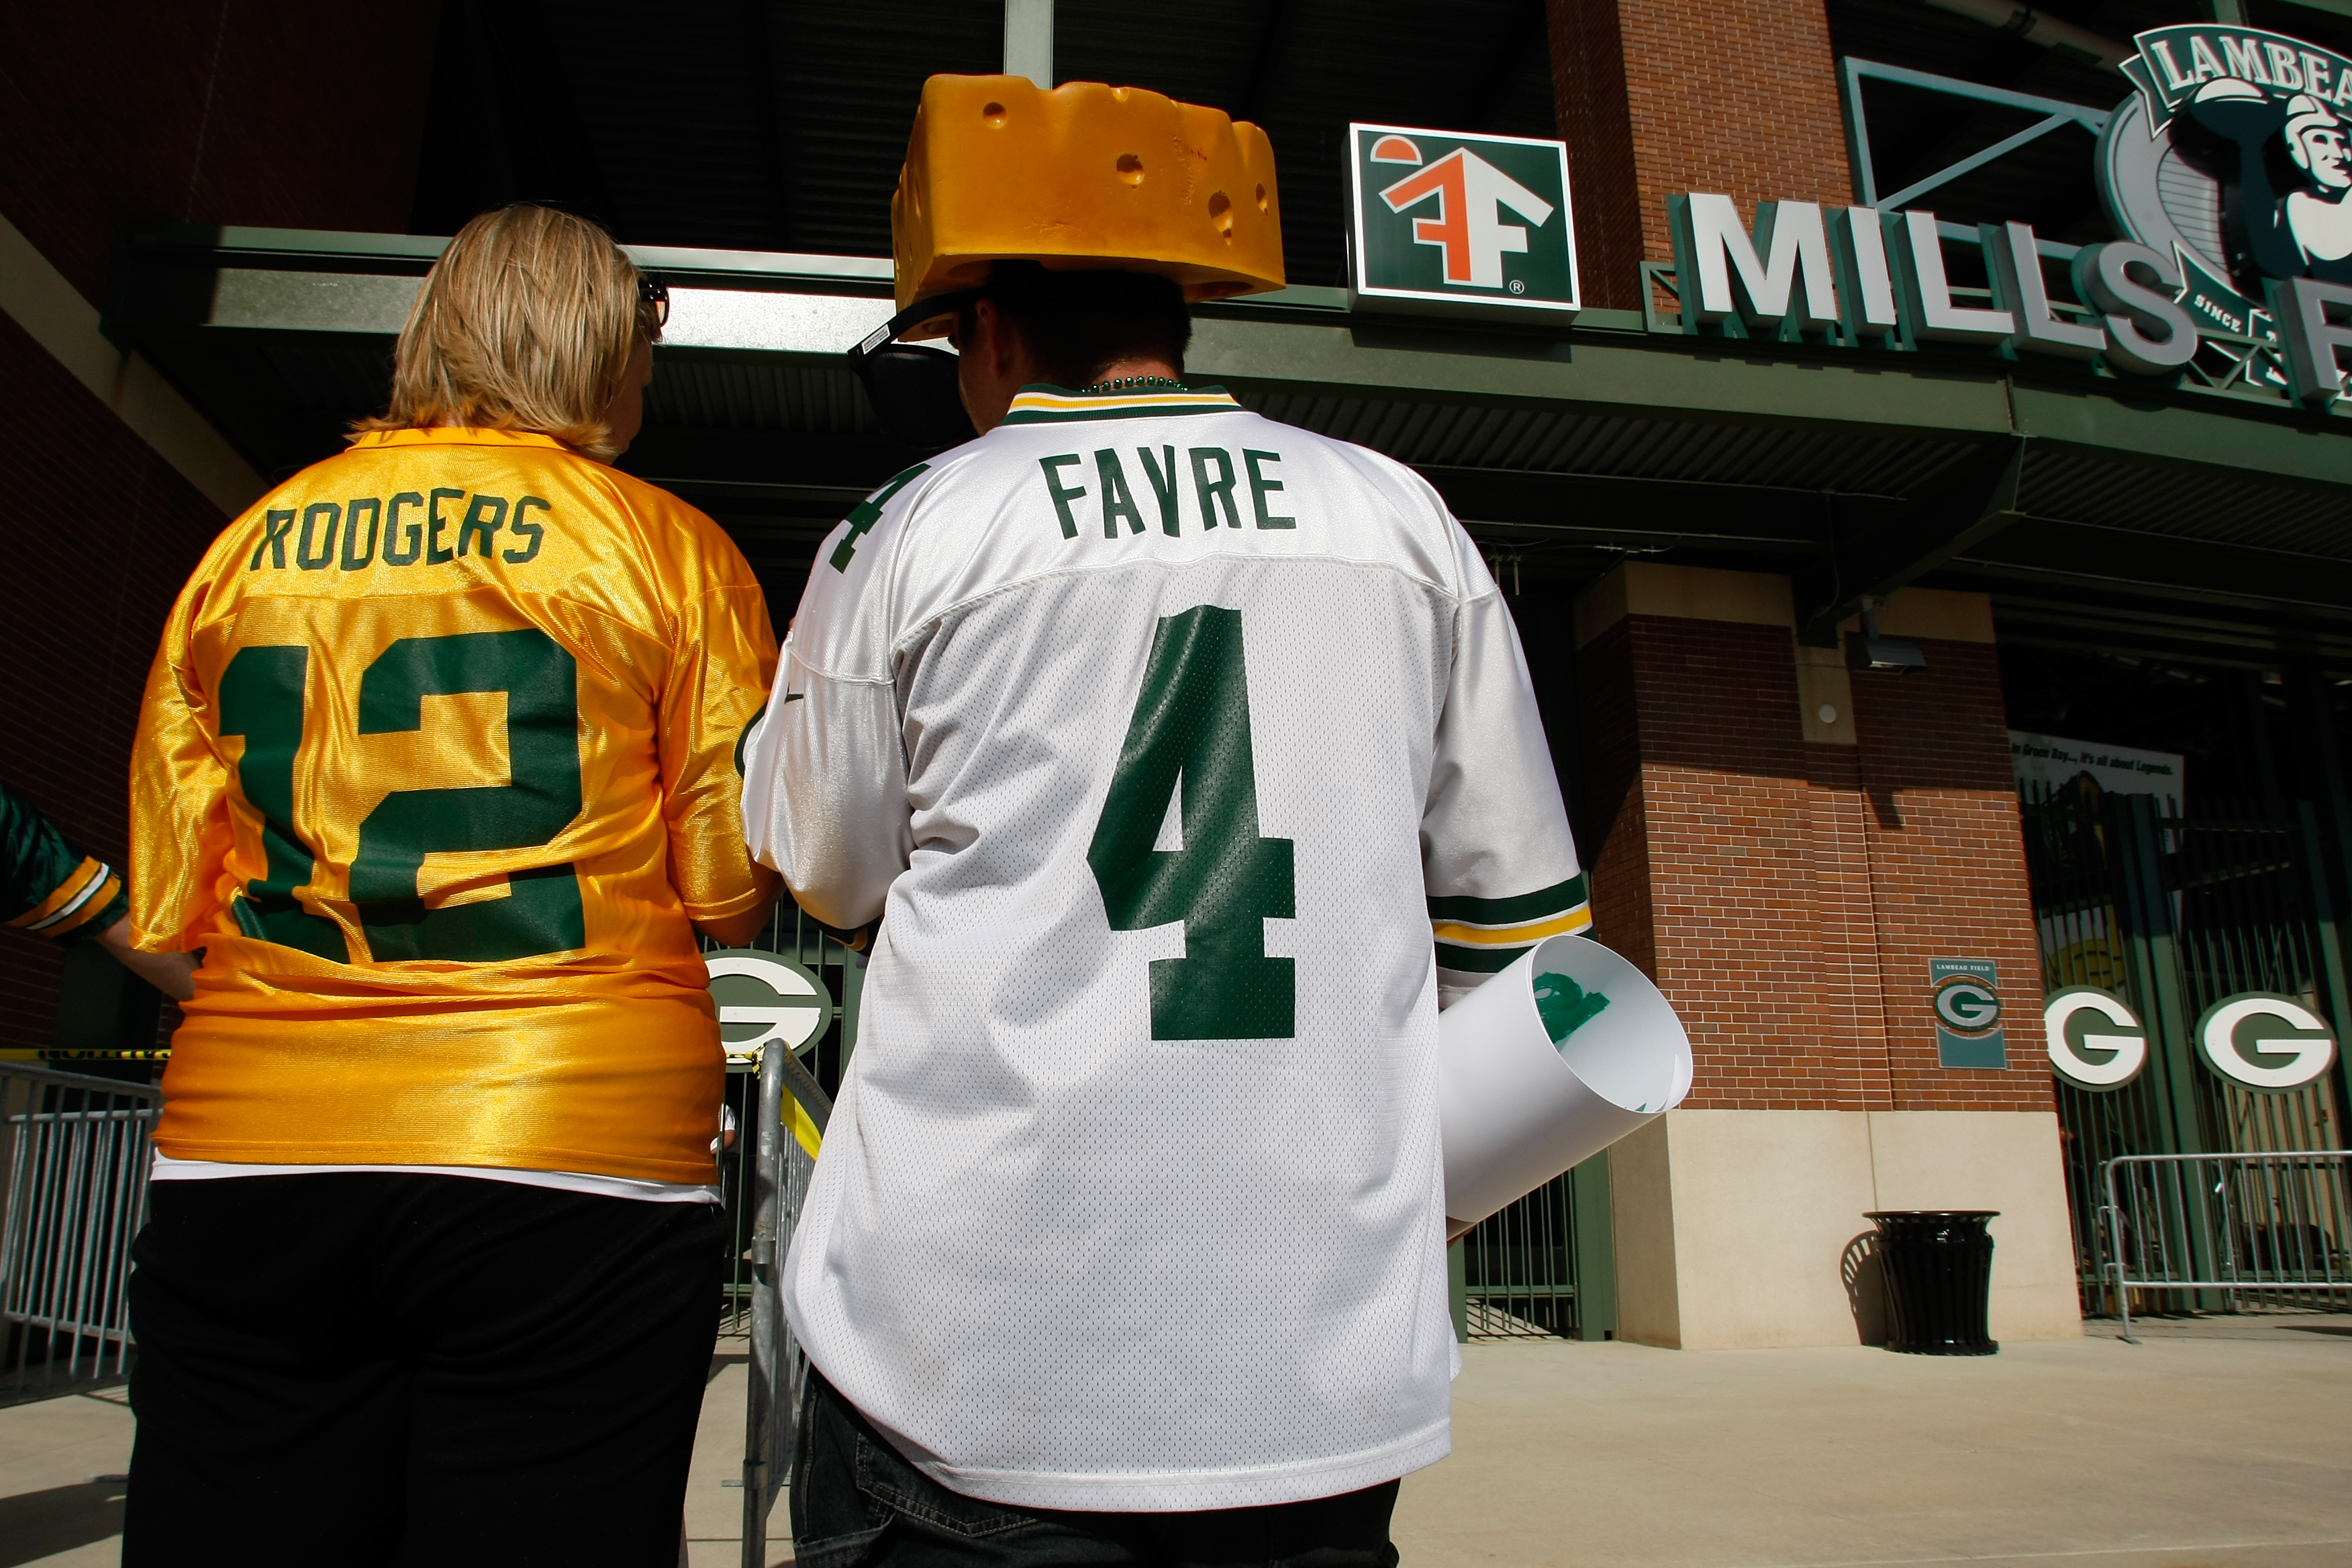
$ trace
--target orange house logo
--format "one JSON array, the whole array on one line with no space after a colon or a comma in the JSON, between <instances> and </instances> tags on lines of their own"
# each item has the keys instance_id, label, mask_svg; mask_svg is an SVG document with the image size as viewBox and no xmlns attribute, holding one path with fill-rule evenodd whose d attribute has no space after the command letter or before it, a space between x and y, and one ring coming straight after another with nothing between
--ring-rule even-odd
<instances>
[{"instance_id":1,"label":"orange house logo","mask_svg":"<svg viewBox=\"0 0 2352 1568\"><path fill-rule=\"evenodd\" d=\"M1579 308L1579 295L1564 143L1359 124L1349 126L1350 292L1353 305L1517 316L1531 310L1568 318Z\"/></svg>"}]
</instances>

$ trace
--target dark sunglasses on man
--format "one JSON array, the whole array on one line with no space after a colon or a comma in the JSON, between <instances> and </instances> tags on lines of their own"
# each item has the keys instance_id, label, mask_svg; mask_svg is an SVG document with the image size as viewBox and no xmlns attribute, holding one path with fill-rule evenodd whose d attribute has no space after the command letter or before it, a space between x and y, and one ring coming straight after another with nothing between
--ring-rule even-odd
<instances>
[{"instance_id":1,"label":"dark sunglasses on man","mask_svg":"<svg viewBox=\"0 0 2352 1568\"><path fill-rule=\"evenodd\" d=\"M886 437L922 453L934 453L973 438L975 433L961 403L958 382L958 355L940 349L896 341L902 332L956 315L964 304L980 297L982 289L968 289L920 300L878 327L847 353L849 366L864 386Z\"/></svg>"}]
</instances>

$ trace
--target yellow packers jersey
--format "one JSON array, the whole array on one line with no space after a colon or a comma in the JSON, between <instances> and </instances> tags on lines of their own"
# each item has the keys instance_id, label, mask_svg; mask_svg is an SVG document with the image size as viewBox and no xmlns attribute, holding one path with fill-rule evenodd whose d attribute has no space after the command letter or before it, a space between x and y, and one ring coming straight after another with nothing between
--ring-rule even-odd
<instances>
[{"instance_id":1,"label":"yellow packers jersey","mask_svg":"<svg viewBox=\"0 0 2352 1568\"><path fill-rule=\"evenodd\" d=\"M671 496L534 434L442 428L374 434L280 486L221 534L178 599L149 681L132 773L133 919L142 947L205 952L168 1071L157 1144L173 1158L254 1163L463 1164L582 1172L681 1183L710 1181L723 1058L691 920L724 918L757 907L774 883L748 856L741 822L738 742L763 704L777 655L761 590L739 551L710 520Z\"/></svg>"}]
</instances>

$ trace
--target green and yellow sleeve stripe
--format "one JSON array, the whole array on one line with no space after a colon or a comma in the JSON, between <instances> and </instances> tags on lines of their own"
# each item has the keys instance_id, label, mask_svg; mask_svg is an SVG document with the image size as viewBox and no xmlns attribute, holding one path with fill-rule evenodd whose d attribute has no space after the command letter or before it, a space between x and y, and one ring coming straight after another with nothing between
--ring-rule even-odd
<instances>
[{"instance_id":1,"label":"green and yellow sleeve stripe","mask_svg":"<svg viewBox=\"0 0 2352 1568\"><path fill-rule=\"evenodd\" d=\"M128 910L122 879L103 863L85 856L63 881L35 904L5 922L11 928L53 939L103 929Z\"/></svg>"},{"instance_id":2,"label":"green and yellow sleeve stripe","mask_svg":"<svg viewBox=\"0 0 2352 1568\"><path fill-rule=\"evenodd\" d=\"M1436 964L1441 971L1486 974L1500 971L1538 942L1553 936L1584 931L1591 927L1587 879L1582 872L1551 887L1510 898L1485 899L1464 896L1431 897L1428 901L1436 948Z\"/></svg>"}]
</instances>

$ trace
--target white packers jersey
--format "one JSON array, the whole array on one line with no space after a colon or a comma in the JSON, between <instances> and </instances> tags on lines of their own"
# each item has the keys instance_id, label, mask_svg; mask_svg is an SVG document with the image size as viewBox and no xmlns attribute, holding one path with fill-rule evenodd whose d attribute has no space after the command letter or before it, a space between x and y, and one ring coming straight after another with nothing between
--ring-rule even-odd
<instances>
[{"instance_id":1,"label":"white packers jersey","mask_svg":"<svg viewBox=\"0 0 2352 1568\"><path fill-rule=\"evenodd\" d=\"M817 920L849 927L884 914L864 994L860 1034L785 1271L785 1310L814 1364L915 1462L953 1491L1034 1509L1174 1510L1272 1505L1383 1483L1445 1454L1452 1371L1435 1062L1439 983L1466 988L1541 936L1585 926L1583 886L1516 632L1481 558L1426 482L1386 458L1246 413L1223 394L1079 395L1028 388L1000 428L893 479L822 545L765 716L747 745L745 803L751 844Z\"/></svg>"}]
</instances>

